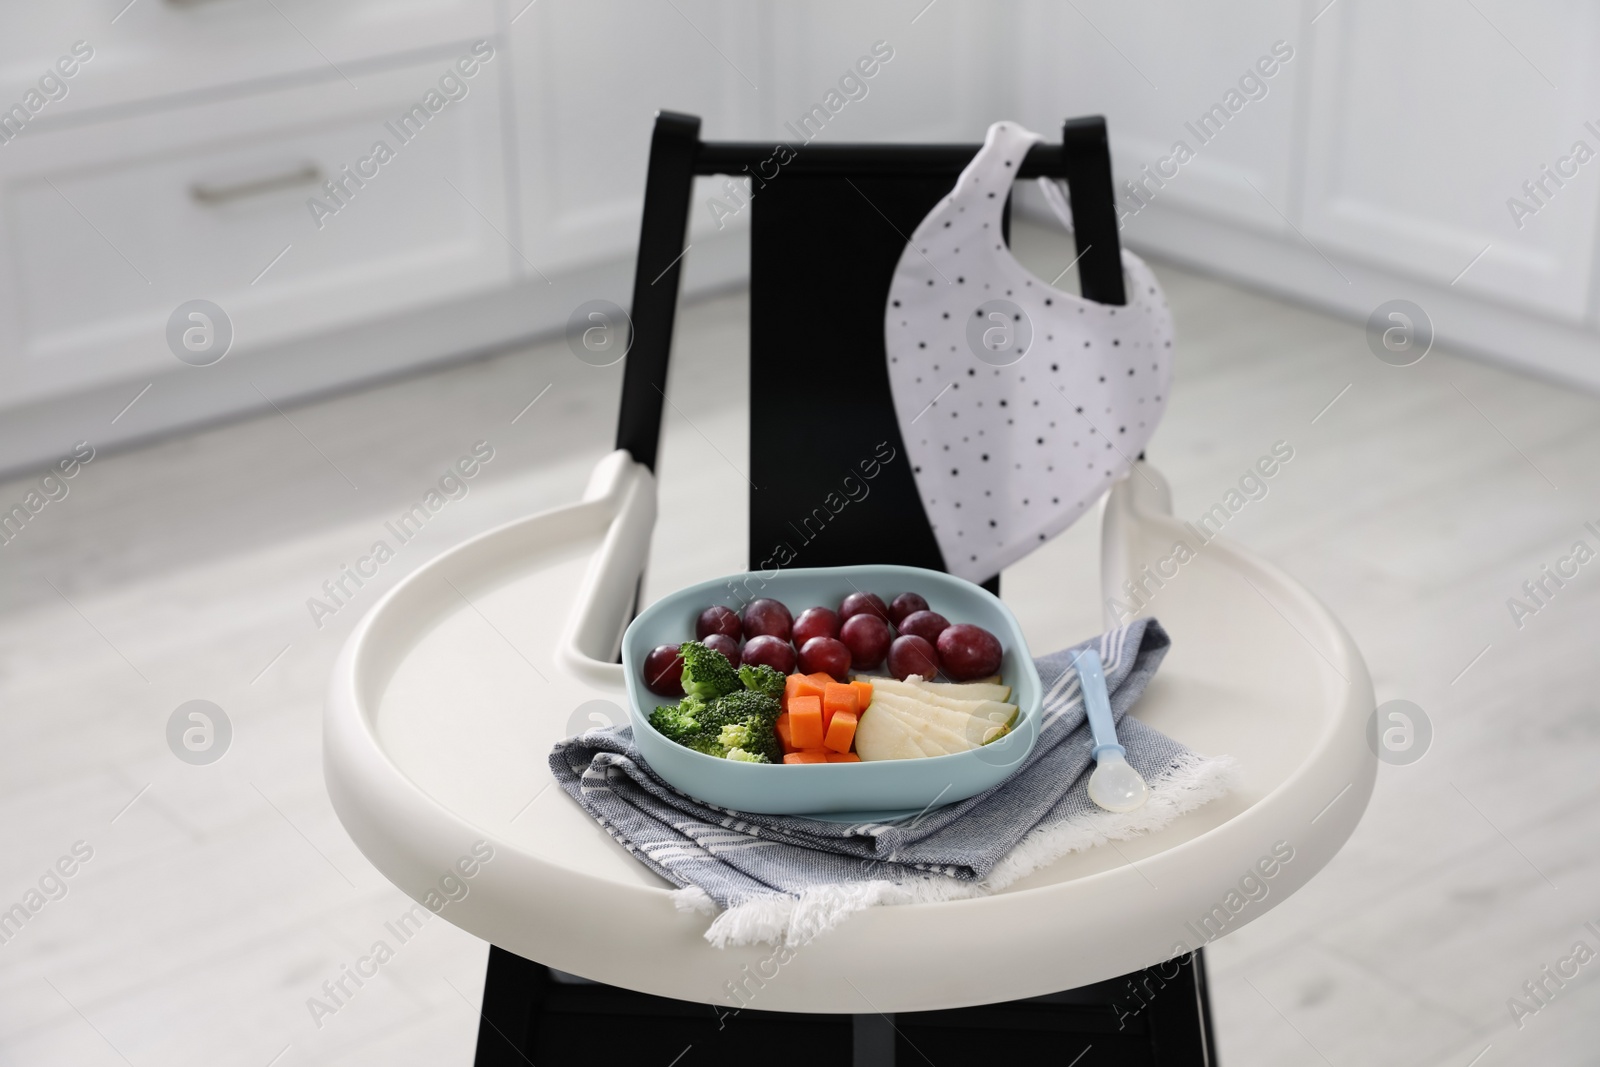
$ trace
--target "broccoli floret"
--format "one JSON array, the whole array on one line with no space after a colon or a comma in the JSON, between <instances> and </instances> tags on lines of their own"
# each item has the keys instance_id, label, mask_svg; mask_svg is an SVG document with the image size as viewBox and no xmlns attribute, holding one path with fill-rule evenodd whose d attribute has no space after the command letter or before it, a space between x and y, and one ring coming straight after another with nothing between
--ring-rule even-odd
<instances>
[{"instance_id":1,"label":"broccoli floret","mask_svg":"<svg viewBox=\"0 0 1600 1067\"><path fill-rule=\"evenodd\" d=\"M742 722L752 717L764 719L773 724L782 710L776 698L753 690L739 690L710 702L703 712L697 715L704 729L710 730L714 734L725 725Z\"/></svg>"},{"instance_id":2,"label":"broccoli floret","mask_svg":"<svg viewBox=\"0 0 1600 1067\"><path fill-rule=\"evenodd\" d=\"M719 742L730 749L741 748L754 743L754 732L748 722L742 722L723 726L720 731L718 737Z\"/></svg>"},{"instance_id":3,"label":"broccoli floret","mask_svg":"<svg viewBox=\"0 0 1600 1067\"><path fill-rule=\"evenodd\" d=\"M755 762L779 762L783 755L781 743L775 731L775 716L759 713L748 715L739 720L722 725L717 737L718 742L732 751L741 751L760 758Z\"/></svg>"},{"instance_id":4,"label":"broccoli floret","mask_svg":"<svg viewBox=\"0 0 1600 1067\"><path fill-rule=\"evenodd\" d=\"M704 707L703 701L694 703L686 700L680 704L660 706L649 716L650 725L667 738L680 742L701 730L701 724L695 714L696 709Z\"/></svg>"},{"instance_id":5,"label":"broccoli floret","mask_svg":"<svg viewBox=\"0 0 1600 1067\"><path fill-rule=\"evenodd\" d=\"M728 753L728 747L720 743L715 733L707 731L702 731L679 741L680 744L699 752L719 758L725 758Z\"/></svg>"},{"instance_id":6,"label":"broccoli floret","mask_svg":"<svg viewBox=\"0 0 1600 1067\"><path fill-rule=\"evenodd\" d=\"M742 665L738 670L738 677L747 689L779 699L785 690L785 679L782 673L765 664Z\"/></svg>"},{"instance_id":7,"label":"broccoli floret","mask_svg":"<svg viewBox=\"0 0 1600 1067\"><path fill-rule=\"evenodd\" d=\"M651 725L671 740L703 754L746 762L769 763L781 762L783 751L774 726L781 709L777 697L754 689L738 688L738 678L729 667L727 674L734 679L735 689L710 700L693 692L676 705L658 707L650 717ZM694 648L698 648L727 666L727 659L696 642L688 642L683 646L687 679ZM757 672L754 676L758 684L771 681ZM782 676L769 668L762 668L778 678L781 684Z\"/></svg>"},{"instance_id":8,"label":"broccoli floret","mask_svg":"<svg viewBox=\"0 0 1600 1067\"><path fill-rule=\"evenodd\" d=\"M686 694L710 700L736 691L741 688L741 683L732 663L722 654L697 641L688 641L679 646L684 665L681 678L682 688Z\"/></svg>"}]
</instances>

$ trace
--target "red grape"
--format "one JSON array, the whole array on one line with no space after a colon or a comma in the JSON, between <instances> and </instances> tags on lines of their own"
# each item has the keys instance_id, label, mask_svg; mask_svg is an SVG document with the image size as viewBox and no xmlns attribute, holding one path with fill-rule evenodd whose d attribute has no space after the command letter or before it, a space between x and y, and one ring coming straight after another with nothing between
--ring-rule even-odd
<instances>
[{"instance_id":1,"label":"red grape","mask_svg":"<svg viewBox=\"0 0 1600 1067\"><path fill-rule=\"evenodd\" d=\"M742 627L738 615L729 607L719 604L708 607L698 616L695 629L696 639L701 640L712 634L723 634L737 641L742 635Z\"/></svg>"},{"instance_id":2,"label":"red grape","mask_svg":"<svg viewBox=\"0 0 1600 1067\"><path fill-rule=\"evenodd\" d=\"M839 640L850 650L852 667L857 671L874 669L881 664L889 650L892 638L889 626L883 619L873 614L863 612L846 619L841 629Z\"/></svg>"},{"instance_id":3,"label":"red grape","mask_svg":"<svg viewBox=\"0 0 1600 1067\"><path fill-rule=\"evenodd\" d=\"M802 646L799 656L801 673L811 674L820 672L828 674L838 681L844 681L851 665L851 654L849 648L839 639L828 637L813 637Z\"/></svg>"},{"instance_id":4,"label":"red grape","mask_svg":"<svg viewBox=\"0 0 1600 1067\"><path fill-rule=\"evenodd\" d=\"M838 614L842 621L860 613L869 612L886 621L890 618L888 608L880 595L858 591L845 597L840 606Z\"/></svg>"},{"instance_id":5,"label":"red grape","mask_svg":"<svg viewBox=\"0 0 1600 1067\"><path fill-rule=\"evenodd\" d=\"M703 643L713 650L722 654L731 664L738 666L740 662L740 651L738 641L728 635L720 633L713 633L704 638Z\"/></svg>"},{"instance_id":6,"label":"red grape","mask_svg":"<svg viewBox=\"0 0 1600 1067\"><path fill-rule=\"evenodd\" d=\"M680 697L684 695L681 683L683 664L677 645L665 644L655 647L645 658L642 674L647 688L652 692L662 696Z\"/></svg>"},{"instance_id":7,"label":"red grape","mask_svg":"<svg viewBox=\"0 0 1600 1067\"><path fill-rule=\"evenodd\" d=\"M933 680L938 674L938 662L934 646L922 637L902 633L891 645L888 654L888 669L895 678L902 681L913 674L919 676L924 680Z\"/></svg>"},{"instance_id":8,"label":"red grape","mask_svg":"<svg viewBox=\"0 0 1600 1067\"><path fill-rule=\"evenodd\" d=\"M792 638L796 645L803 647L806 642L814 637L839 637L841 619L835 612L825 607L812 607L803 611L795 621L792 628Z\"/></svg>"},{"instance_id":9,"label":"red grape","mask_svg":"<svg viewBox=\"0 0 1600 1067\"><path fill-rule=\"evenodd\" d=\"M897 625L899 632L920 637L932 644L936 643L940 635L951 623L943 616L930 610L919 610L904 617Z\"/></svg>"},{"instance_id":10,"label":"red grape","mask_svg":"<svg viewBox=\"0 0 1600 1067\"><path fill-rule=\"evenodd\" d=\"M897 628L905 617L915 612L929 610L929 604L920 594L908 592L896 596L889 606L890 620Z\"/></svg>"},{"instance_id":11,"label":"red grape","mask_svg":"<svg viewBox=\"0 0 1600 1067\"><path fill-rule=\"evenodd\" d=\"M787 607L777 600L766 598L759 598L746 605L743 615L743 630L747 639L767 634L787 642L791 635L793 619Z\"/></svg>"},{"instance_id":12,"label":"red grape","mask_svg":"<svg viewBox=\"0 0 1600 1067\"><path fill-rule=\"evenodd\" d=\"M742 655L742 664L747 665L765 664L786 675L794 671L796 659L794 650L787 640L775 636L763 634L755 636L745 643Z\"/></svg>"},{"instance_id":13,"label":"red grape","mask_svg":"<svg viewBox=\"0 0 1600 1067\"><path fill-rule=\"evenodd\" d=\"M1002 648L998 639L991 633L975 625L962 623L949 626L938 636L937 647L940 665L947 676L957 682L968 681L996 674L1001 666Z\"/></svg>"}]
</instances>

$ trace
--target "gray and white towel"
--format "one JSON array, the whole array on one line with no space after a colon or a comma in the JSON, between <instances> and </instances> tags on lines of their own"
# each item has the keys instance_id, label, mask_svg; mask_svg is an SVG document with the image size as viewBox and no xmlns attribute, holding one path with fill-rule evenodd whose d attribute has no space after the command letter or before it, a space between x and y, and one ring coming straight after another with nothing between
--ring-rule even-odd
<instances>
[{"instance_id":1,"label":"gray and white towel","mask_svg":"<svg viewBox=\"0 0 1600 1067\"><path fill-rule=\"evenodd\" d=\"M1233 786L1234 762L1230 757L1205 757L1126 715L1143 691L1171 644L1158 622L1143 619L1035 661L1046 693L1036 748L1009 779L984 793L896 823L832 823L799 817L743 813L711 806L677 791L655 775L637 753L628 726L599 729L559 743L549 755L556 782L637 859L675 885L678 907L717 913L705 936L716 947L759 942L802 944L867 906L957 899L994 892L1067 853L1161 829L1176 817L1226 793ZM1094 806L1086 793L1092 743L1073 656L1077 649L1093 646L1098 648L1127 760L1151 784L1150 800L1138 811L1117 815Z\"/></svg>"}]
</instances>

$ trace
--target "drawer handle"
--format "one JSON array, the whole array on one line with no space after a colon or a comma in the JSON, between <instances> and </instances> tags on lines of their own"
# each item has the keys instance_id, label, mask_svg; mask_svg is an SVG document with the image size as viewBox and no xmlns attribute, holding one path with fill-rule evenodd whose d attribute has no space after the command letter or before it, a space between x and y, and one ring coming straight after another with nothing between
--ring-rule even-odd
<instances>
[{"instance_id":1,"label":"drawer handle","mask_svg":"<svg viewBox=\"0 0 1600 1067\"><path fill-rule=\"evenodd\" d=\"M193 183L190 188L192 198L202 204L215 205L263 194L303 184L318 184L323 180L324 174L320 167L313 163L306 163L284 172L227 184L200 182Z\"/></svg>"},{"instance_id":2,"label":"drawer handle","mask_svg":"<svg viewBox=\"0 0 1600 1067\"><path fill-rule=\"evenodd\" d=\"M202 6L215 0L166 0L167 6L177 8L192 8Z\"/></svg>"}]
</instances>

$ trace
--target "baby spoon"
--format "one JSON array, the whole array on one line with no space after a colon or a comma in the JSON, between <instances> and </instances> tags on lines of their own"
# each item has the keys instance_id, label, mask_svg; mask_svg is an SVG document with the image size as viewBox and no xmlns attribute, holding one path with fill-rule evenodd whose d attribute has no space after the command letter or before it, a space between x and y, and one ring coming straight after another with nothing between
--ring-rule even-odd
<instances>
[{"instance_id":1,"label":"baby spoon","mask_svg":"<svg viewBox=\"0 0 1600 1067\"><path fill-rule=\"evenodd\" d=\"M1087 648L1076 655L1076 663L1094 743L1092 755L1097 765L1090 777L1087 788L1091 800L1103 809L1117 813L1131 812L1143 806L1149 795L1148 786L1139 773L1126 762L1125 749L1118 741L1108 698L1101 660L1096 651Z\"/></svg>"}]
</instances>

